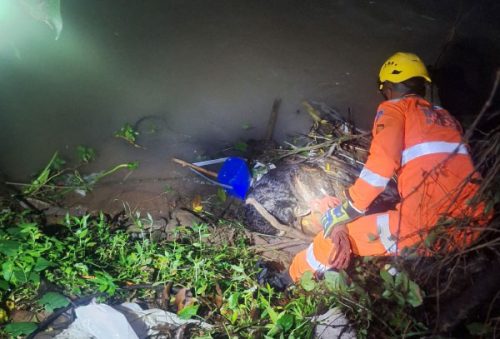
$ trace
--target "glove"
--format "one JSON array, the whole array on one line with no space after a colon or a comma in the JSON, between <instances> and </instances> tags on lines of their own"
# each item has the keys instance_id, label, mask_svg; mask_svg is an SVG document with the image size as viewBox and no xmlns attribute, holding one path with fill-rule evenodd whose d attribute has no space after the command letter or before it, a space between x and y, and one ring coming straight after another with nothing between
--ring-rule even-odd
<instances>
[{"instance_id":1,"label":"glove","mask_svg":"<svg viewBox=\"0 0 500 339\"><path fill-rule=\"evenodd\" d=\"M354 220L363 215L364 215L364 211L361 211L355 208L349 200L347 200L342 204L336 207L330 209L326 211L321 220L321 223L323 227L324 236L325 238L329 236L334 228L339 225L343 225Z\"/></svg>"},{"instance_id":2,"label":"glove","mask_svg":"<svg viewBox=\"0 0 500 339\"><path fill-rule=\"evenodd\" d=\"M257 276L257 281L259 285L263 285L268 284L273 288L278 291L284 291L288 287L294 283L287 271L279 272L275 270L264 262L259 260L256 266L262 269Z\"/></svg>"},{"instance_id":3,"label":"glove","mask_svg":"<svg viewBox=\"0 0 500 339\"><path fill-rule=\"evenodd\" d=\"M351 248L347 229L345 225L340 225L333 228L330 237L336 251L332 251L328 259L329 263L331 267L338 270L345 269L349 266L351 255Z\"/></svg>"}]
</instances>

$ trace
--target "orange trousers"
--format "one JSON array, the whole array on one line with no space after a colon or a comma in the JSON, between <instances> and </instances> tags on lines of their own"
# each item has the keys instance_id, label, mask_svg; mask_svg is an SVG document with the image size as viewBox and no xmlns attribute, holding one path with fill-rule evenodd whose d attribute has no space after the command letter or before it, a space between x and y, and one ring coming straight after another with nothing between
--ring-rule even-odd
<instances>
[{"instance_id":1,"label":"orange trousers","mask_svg":"<svg viewBox=\"0 0 500 339\"><path fill-rule=\"evenodd\" d=\"M357 255L362 256L376 256L393 255L397 253L398 245L396 239L396 235L400 226L400 211L393 210L382 213L374 214L362 217L346 225L349 235L352 252ZM317 272L323 272L331 268L328 262L331 253L336 250L330 238L325 238L322 231L315 236L313 241L308 248L300 252L295 256L289 269L289 273L292 279L296 282L306 271Z\"/></svg>"}]
</instances>

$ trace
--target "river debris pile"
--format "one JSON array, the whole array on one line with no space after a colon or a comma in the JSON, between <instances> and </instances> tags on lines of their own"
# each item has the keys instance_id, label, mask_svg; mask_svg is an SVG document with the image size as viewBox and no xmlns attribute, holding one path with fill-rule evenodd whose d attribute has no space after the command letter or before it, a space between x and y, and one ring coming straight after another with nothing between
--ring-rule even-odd
<instances>
[{"instance_id":1,"label":"river debris pile","mask_svg":"<svg viewBox=\"0 0 500 339\"><path fill-rule=\"evenodd\" d=\"M314 215L309 206L312 200L321 198L327 195L343 199L345 189L351 185L358 176L367 156L370 139L369 134L358 129L330 107L324 104L303 102L314 122L308 134L298 139L295 144L287 143L288 149L271 149L258 156L254 161L257 171L252 188L246 200L245 211L246 224L249 229L255 232L271 235L289 236L295 238L309 239L318 232L317 220L320 216ZM369 213L391 208L399 200L394 181L384 193L371 206ZM262 175L262 169L269 170ZM299 235L297 231L301 232L304 236Z\"/></svg>"}]
</instances>

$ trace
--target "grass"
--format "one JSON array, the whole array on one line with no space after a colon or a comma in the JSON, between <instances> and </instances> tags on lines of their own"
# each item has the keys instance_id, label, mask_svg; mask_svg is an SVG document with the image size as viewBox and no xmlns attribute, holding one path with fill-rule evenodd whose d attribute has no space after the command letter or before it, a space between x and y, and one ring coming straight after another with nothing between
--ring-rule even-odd
<instances>
[{"instance_id":1,"label":"grass","mask_svg":"<svg viewBox=\"0 0 500 339\"><path fill-rule=\"evenodd\" d=\"M402 272L394 278L381 271L380 276L372 275L373 270L355 272L351 277L344 273L329 272L322 281L317 281L307 274L298 286L284 293L275 291L269 285L261 286L256 282L258 256L249 249L251 242L240 224L223 221L216 225L202 224L178 227L168 241L155 242L147 235L139 239L133 239L131 235L113 225L105 214L74 216L67 215L62 224L57 226L57 235L48 235L37 213L3 208L0 214L0 259L3 263L0 272L0 297L4 305L7 300L13 301L15 308L5 311L11 314L17 310L39 310L45 306L51 310L66 306L65 300L75 300L98 292L102 299L111 302L123 301L133 297L156 307L157 286L172 286L174 290L186 287L192 292L195 302L179 314L185 317L198 317L216 326L211 330L196 329L192 335L203 337L280 337L299 338L310 337L312 330L311 316L335 306L343 307L354 320L360 337L366 336L370 327L382 318L370 309L376 304L392 309L391 318L382 321L387 325L386 329L396 336L406 329L417 331L423 328L405 313L421 303L419 288ZM216 232L223 234L234 234L233 238L213 243L212 234ZM140 227L151 221L150 218L130 215ZM363 284L377 284L380 288L367 290ZM12 326L3 328L4 334L12 333ZM378 295L384 295L384 302L377 301ZM54 288L50 291L46 291L47 282ZM46 296L55 289L58 294Z\"/></svg>"}]
</instances>

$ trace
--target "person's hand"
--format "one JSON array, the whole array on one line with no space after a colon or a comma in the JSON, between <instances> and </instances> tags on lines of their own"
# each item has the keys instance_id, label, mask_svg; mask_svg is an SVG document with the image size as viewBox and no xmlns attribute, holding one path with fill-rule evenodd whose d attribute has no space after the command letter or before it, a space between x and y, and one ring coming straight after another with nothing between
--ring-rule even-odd
<instances>
[{"instance_id":1,"label":"person's hand","mask_svg":"<svg viewBox=\"0 0 500 339\"><path fill-rule=\"evenodd\" d=\"M338 270L345 269L349 266L351 255L351 248L347 229L345 225L341 225L334 228L331 233L330 237L334 246L334 250L330 254L328 261L332 268Z\"/></svg>"},{"instance_id":2,"label":"person's hand","mask_svg":"<svg viewBox=\"0 0 500 339\"><path fill-rule=\"evenodd\" d=\"M347 200L342 204L330 209L326 211L321 220L321 225L322 223L325 238L329 236L334 228L340 225L343 225L347 223L356 219L364 214L364 212L358 210L353 206L351 202Z\"/></svg>"},{"instance_id":3,"label":"person's hand","mask_svg":"<svg viewBox=\"0 0 500 339\"><path fill-rule=\"evenodd\" d=\"M316 199L314 199L309 202L309 206L311 210L312 213L317 212L324 214L327 210L335 207L341 204L341 200L336 197L327 195L322 198Z\"/></svg>"}]
</instances>

